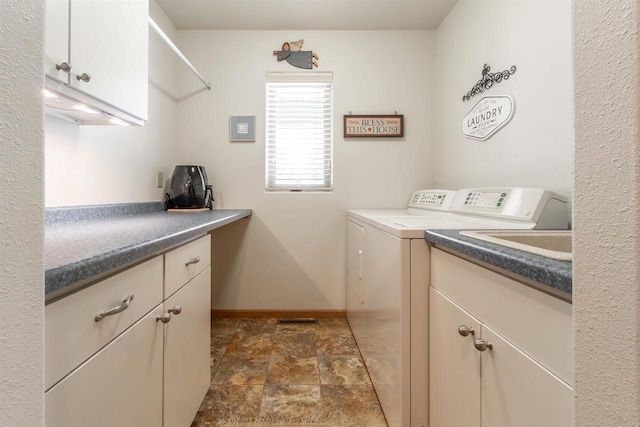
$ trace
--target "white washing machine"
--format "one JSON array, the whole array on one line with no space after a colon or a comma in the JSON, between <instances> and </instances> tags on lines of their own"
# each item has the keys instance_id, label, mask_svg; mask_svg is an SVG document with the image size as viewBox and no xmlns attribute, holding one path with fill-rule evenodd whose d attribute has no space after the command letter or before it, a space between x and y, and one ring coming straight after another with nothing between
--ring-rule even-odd
<instances>
[{"instance_id":1,"label":"white washing machine","mask_svg":"<svg viewBox=\"0 0 640 427\"><path fill-rule=\"evenodd\" d=\"M548 190L532 188L479 188L455 191L445 190L419 190L412 195L407 209L393 210L350 210L347 214L347 269L346 304L347 316L390 427L419 427L428 425L428 290L430 282L430 248L424 238L424 230L432 229L567 229L569 217L567 199Z\"/></svg>"}]
</instances>

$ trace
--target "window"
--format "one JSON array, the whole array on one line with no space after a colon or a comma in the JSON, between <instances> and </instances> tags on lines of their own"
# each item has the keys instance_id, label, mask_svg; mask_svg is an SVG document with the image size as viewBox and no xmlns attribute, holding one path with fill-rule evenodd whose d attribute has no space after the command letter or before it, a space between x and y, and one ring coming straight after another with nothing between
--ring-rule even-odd
<instances>
[{"instance_id":1,"label":"window","mask_svg":"<svg viewBox=\"0 0 640 427\"><path fill-rule=\"evenodd\" d=\"M266 88L266 191L331 191L332 184L332 73L268 73Z\"/></svg>"}]
</instances>

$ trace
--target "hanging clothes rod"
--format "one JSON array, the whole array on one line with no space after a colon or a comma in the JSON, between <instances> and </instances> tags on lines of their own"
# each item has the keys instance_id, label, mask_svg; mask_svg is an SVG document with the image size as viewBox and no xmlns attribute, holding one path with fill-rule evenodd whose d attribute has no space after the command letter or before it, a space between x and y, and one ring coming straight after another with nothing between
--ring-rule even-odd
<instances>
[{"instance_id":1,"label":"hanging clothes rod","mask_svg":"<svg viewBox=\"0 0 640 427\"><path fill-rule=\"evenodd\" d=\"M167 44L178 56L203 83L206 86L207 90L211 90L211 84L207 82L180 50L156 23L153 19L149 16L148 20L150 25Z\"/></svg>"}]
</instances>

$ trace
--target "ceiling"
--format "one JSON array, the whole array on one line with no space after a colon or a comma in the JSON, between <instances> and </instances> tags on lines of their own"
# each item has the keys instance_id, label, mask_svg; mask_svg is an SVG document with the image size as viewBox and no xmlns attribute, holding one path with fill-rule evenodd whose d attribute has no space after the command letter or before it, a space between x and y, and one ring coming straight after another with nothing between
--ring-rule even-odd
<instances>
[{"instance_id":1,"label":"ceiling","mask_svg":"<svg viewBox=\"0 0 640 427\"><path fill-rule=\"evenodd\" d=\"M412 29L435 29L459 0L155 0L179 29L270 30L389 30Z\"/></svg>"}]
</instances>

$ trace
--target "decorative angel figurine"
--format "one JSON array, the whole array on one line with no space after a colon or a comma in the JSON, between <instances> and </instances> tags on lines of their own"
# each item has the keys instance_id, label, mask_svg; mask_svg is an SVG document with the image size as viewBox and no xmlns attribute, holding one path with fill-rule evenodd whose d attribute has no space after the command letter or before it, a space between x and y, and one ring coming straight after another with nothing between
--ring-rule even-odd
<instances>
[{"instance_id":1,"label":"decorative angel figurine","mask_svg":"<svg viewBox=\"0 0 640 427\"><path fill-rule=\"evenodd\" d=\"M313 66L318 67L317 59L319 59L318 55L310 51L302 51L302 46L305 40L301 39L294 42L284 42L280 51L274 50L272 54L277 55L278 61L286 60L289 64L299 68L308 69L312 69Z\"/></svg>"}]
</instances>

